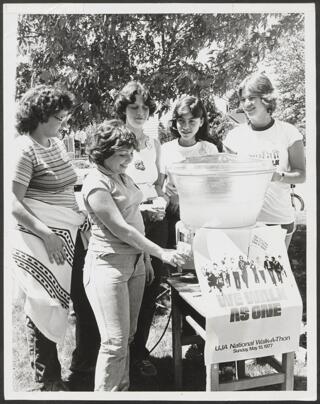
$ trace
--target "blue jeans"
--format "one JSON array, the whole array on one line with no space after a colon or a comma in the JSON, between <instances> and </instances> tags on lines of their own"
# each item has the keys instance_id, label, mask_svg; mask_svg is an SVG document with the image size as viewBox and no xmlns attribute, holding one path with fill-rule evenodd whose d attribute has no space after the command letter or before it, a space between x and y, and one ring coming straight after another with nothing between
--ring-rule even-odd
<instances>
[{"instance_id":1,"label":"blue jeans","mask_svg":"<svg viewBox=\"0 0 320 404\"><path fill-rule=\"evenodd\" d=\"M156 307L156 299L159 294L161 281L166 274L162 261L156 257L152 256L151 261L154 272L154 279L152 283L148 285L145 285L142 303L139 315L136 334L130 348L131 350L131 359L132 363L146 359L149 355L149 351L146 346ZM168 232L168 226L166 218L161 221L151 222L144 215L145 232L145 236L150 240L162 247L166 247Z\"/></svg>"},{"instance_id":2,"label":"blue jeans","mask_svg":"<svg viewBox=\"0 0 320 404\"><path fill-rule=\"evenodd\" d=\"M100 254L88 251L85 262L83 277L84 287L96 319L101 337L101 343L96 366L95 377L95 391L126 391L129 387L129 345L133 338L136 330L138 317L142 299L145 282L145 269L142 254Z\"/></svg>"}]
</instances>

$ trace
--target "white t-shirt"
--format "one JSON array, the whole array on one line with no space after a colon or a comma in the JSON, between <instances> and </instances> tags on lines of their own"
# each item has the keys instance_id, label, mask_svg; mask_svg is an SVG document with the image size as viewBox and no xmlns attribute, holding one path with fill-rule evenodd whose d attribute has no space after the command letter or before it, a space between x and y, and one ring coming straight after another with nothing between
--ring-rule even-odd
<instances>
[{"instance_id":1,"label":"white t-shirt","mask_svg":"<svg viewBox=\"0 0 320 404\"><path fill-rule=\"evenodd\" d=\"M288 156L288 150L297 140L302 140L302 136L299 132L296 127L288 123L276 120L270 128L260 131L254 130L247 124L240 125L228 133L224 143L225 146L235 152L240 156L247 156L272 160L273 165L277 167L277 171L290 171L290 166ZM290 185L282 182L270 182L266 192L264 203L261 211L258 217L258 221L270 224L288 224L294 222L294 211L291 204L290 191Z\"/></svg>"},{"instance_id":2,"label":"white t-shirt","mask_svg":"<svg viewBox=\"0 0 320 404\"><path fill-rule=\"evenodd\" d=\"M161 145L161 149L160 168L160 173L167 176L165 184L165 191L169 196L177 193L177 192L172 176L168 170L170 166L174 163L180 162L190 157L194 157L210 155L219 153L217 147L213 144L209 142L201 140L196 143L195 145L187 147L179 145L178 138Z\"/></svg>"}]
</instances>

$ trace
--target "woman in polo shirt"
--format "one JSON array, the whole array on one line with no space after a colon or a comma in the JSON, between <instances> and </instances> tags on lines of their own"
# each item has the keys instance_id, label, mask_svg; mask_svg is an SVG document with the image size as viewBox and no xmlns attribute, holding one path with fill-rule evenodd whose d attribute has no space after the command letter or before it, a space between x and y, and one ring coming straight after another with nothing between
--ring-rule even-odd
<instances>
[{"instance_id":1,"label":"woman in polo shirt","mask_svg":"<svg viewBox=\"0 0 320 404\"><path fill-rule=\"evenodd\" d=\"M84 180L83 191L84 202L92 224L92 233L85 262L83 281L88 298L95 315L101 338L101 344L96 365L95 380L95 391L126 391L129 386L129 344L132 340L135 332L146 279L149 284L154 277L149 255L155 256L164 262L175 265L185 262L183 257L174 250L166 250L144 237L144 225L139 206L143 198L143 193L129 176L124 173L133 157L133 152L138 146L135 135L120 121L114 120L104 122L98 127L89 150L89 158L96 165Z\"/></svg>"}]
</instances>

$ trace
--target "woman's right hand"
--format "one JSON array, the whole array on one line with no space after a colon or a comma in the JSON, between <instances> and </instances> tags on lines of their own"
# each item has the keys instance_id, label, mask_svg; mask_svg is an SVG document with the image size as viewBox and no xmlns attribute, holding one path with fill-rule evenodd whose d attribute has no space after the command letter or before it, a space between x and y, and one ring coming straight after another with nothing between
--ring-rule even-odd
<instances>
[{"instance_id":1,"label":"woman's right hand","mask_svg":"<svg viewBox=\"0 0 320 404\"><path fill-rule=\"evenodd\" d=\"M65 245L62 239L54 233L52 232L42 238L50 261L52 263L54 263L54 261L59 265L64 263L66 259L66 254Z\"/></svg>"},{"instance_id":2,"label":"woman's right hand","mask_svg":"<svg viewBox=\"0 0 320 404\"><path fill-rule=\"evenodd\" d=\"M161 260L165 263L172 265L170 266L175 266L180 265L178 266L184 265L186 261L189 257L186 254L180 253L176 250L167 249L163 249L163 253L161 255Z\"/></svg>"}]
</instances>

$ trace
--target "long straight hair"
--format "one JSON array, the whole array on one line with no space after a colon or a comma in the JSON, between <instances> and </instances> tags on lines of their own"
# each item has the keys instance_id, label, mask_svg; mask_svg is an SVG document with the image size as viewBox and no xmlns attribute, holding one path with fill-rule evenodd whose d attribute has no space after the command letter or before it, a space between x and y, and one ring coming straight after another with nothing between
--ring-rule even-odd
<instances>
[{"instance_id":1,"label":"long straight hair","mask_svg":"<svg viewBox=\"0 0 320 404\"><path fill-rule=\"evenodd\" d=\"M172 119L170 122L170 128L171 132L174 137L180 137L177 127L177 119L181 117L181 116L190 112L194 118L203 118L203 124L199 129L195 137L196 141L209 139L209 124L208 119L207 112L201 100L194 96L184 96L177 102L173 111Z\"/></svg>"}]
</instances>

